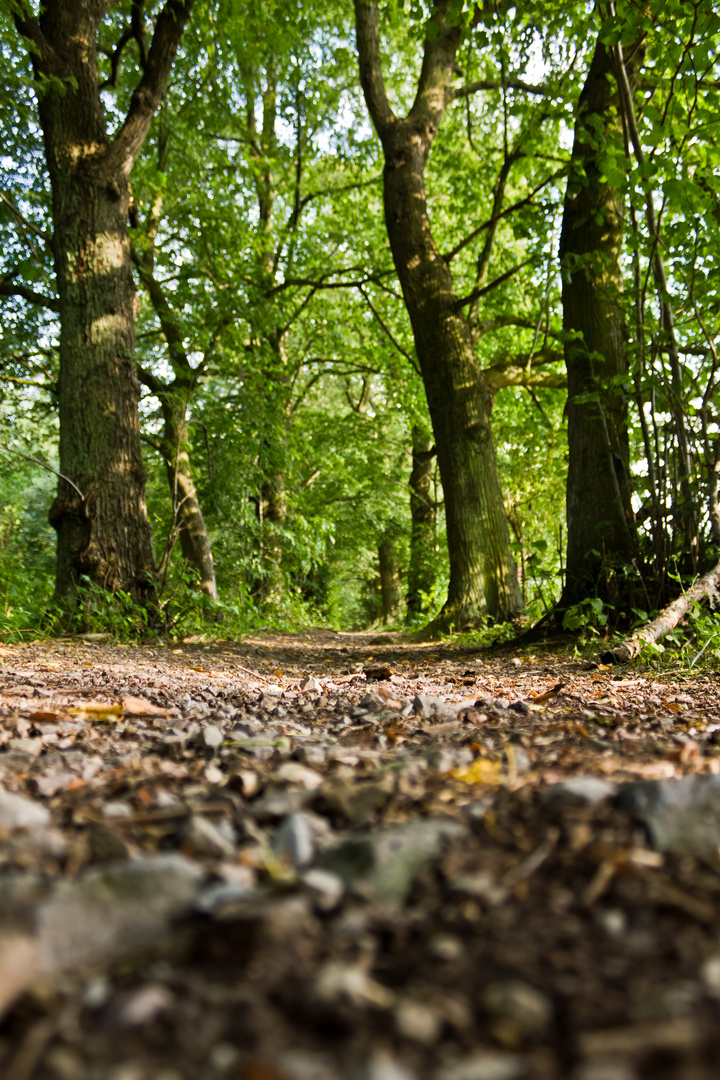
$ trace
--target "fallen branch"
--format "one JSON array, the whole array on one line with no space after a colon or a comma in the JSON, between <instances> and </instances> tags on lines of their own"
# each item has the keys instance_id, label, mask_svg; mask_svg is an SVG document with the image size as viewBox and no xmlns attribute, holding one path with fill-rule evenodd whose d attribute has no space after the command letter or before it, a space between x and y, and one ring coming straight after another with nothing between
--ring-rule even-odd
<instances>
[{"instance_id":1,"label":"fallen branch","mask_svg":"<svg viewBox=\"0 0 720 1080\"><path fill-rule=\"evenodd\" d=\"M714 597L720 588L720 562L713 569L697 580L695 584L669 605L654 619L633 634L614 649L603 654L601 661L608 663L626 663L635 658L646 644L656 644L673 631L681 619L690 612L695 604Z\"/></svg>"}]
</instances>

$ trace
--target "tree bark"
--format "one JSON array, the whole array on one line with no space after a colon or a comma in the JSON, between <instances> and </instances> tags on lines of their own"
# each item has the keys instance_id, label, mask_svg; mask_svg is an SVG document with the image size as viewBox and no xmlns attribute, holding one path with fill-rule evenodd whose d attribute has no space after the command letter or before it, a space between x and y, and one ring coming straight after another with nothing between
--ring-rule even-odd
<instances>
[{"instance_id":1,"label":"tree bark","mask_svg":"<svg viewBox=\"0 0 720 1080\"><path fill-rule=\"evenodd\" d=\"M211 337L211 345L197 366L193 368L188 357L176 312L172 308L162 285L154 273L154 246L161 214L161 200L157 199L151 210L146 230L147 247L141 255L133 246L132 256L141 280L147 291L167 344L169 362L174 374L173 382L165 382L149 371L139 367L139 379L159 401L164 423L163 434L158 447L164 463L173 507L173 522L178 531L182 555L199 576L200 590L214 602L218 599L211 544L193 480L190 456L189 426L187 416L190 400L205 372L208 355L214 346L216 331ZM165 162L160 160L160 169L164 171Z\"/></svg>"},{"instance_id":2,"label":"tree bark","mask_svg":"<svg viewBox=\"0 0 720 1080\"><path fill-rule=\"evenodd\" d=\"M602 42L598 40L578 105L570 174L565 198L560 249L568 395L567 408L569 464L567 482L567 523L568 535L566 579L559 607L568 607L591 595L615 602L619 578L636 557L636 536L630 498L629 452L625 393L620 383L627 374L626 329L621 303L622 283L621 261L624 225L624 205L621 191L601 178L608 146L622 147L622 133L612 61Z\"/></svg>"},{"instance_id":3,"label":"tree bark","mask_svg":"<svg viewBox=\"0 0 720 1080\"><path fill-rule=\"evenodd\" d=\"M165 468L173 509L173 519L183 557L198 575L200 591L215 603L218 598L212 549L192 475L187 407L190 395L195 387L193 382L181 390L178 377L169 385L140 369L140 381L149 388L160 403L164 423L162 437L158 446Z\"/></svg>"},{"instance_id":4,"label":"tree bark","mask_svg":"<svg viewBox=\"0 0 720 1080\"><path fill-rule=\"evenodd\" d=\"M433 238L427 211L424 172L433 141L451 95L450 83L461 32L446 21L447 0L435 0L433 20L438 34L426 43L415 102L405 118L394 115L385 90L380 59L377 3L355 0L357 38L361 81L370 116L380 138L384 154L384 209L389 242L412 327L434 434L445 501L450 571L448 599L430 630L476 626L486 615L501 620L513 619L523 607L512 555L490 424L492 396L474 355L471 334L458 302L451 273Z\"/></svg>"},{"instance_id":5,"label":"tree bark","mask_svg":"<svg viewBox=\"0 0 720 1080\"><path fill-rule=\"evenodd\" d=\"M378 550L381 596L382 600L382 620L384 624L391 622L399 616L402 597L397 551L393 537L385 535L379 544Z\"/></svg>"},{"instance_id":6,"label":"tree bark","mask_svg":"<svg viewBox=\"0 0 720 1080\"><path fill-rule=\"evenodd\" d=\"M435 543L436 507L432 497L432 476L435 453L429 433L422 426L414 425L412 431L412 469L410 479L410 499L411 521L410 556L408 572L407 611L408 621L412 621L425 613L423 597L431 593L435 583Z\"/></svg>"},{"instance_id":7,"label":"tree bark","mask_svg":"<svg viewBox=\"0 0 720 1080\"><path fill-rule=\"evenodd\" d=\"M157 18L152 44L123 125L113 139L109 138L101 95L97 51L97 30L106 10L105 0L47 0L38 19L28 14L16 14L16 28L27 41L38 86L38 108L52 190L53 242L60 320L60 371L58 392L60 427L60 470L75 486L61 479L49 517L58 534L55 598L73 605L81 576L111 591L122 589L142 603L154 600L154 561L144 499L145 473L142 465L138 409L139 385L134 355L135 298L127 224L130 197L129 176L163 92L193 0L168 0Z\"/></svg>"}]
</instances>

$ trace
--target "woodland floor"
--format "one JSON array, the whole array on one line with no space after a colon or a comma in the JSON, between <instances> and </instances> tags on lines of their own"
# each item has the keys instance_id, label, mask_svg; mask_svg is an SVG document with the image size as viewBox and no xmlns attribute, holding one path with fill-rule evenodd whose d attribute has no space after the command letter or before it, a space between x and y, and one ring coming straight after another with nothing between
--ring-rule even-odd
<instances>
[{"instance_id":1,"label":"woodland floor","mask_svg":"<svg viewBox=\"0 0 720 1080\"><path fill-rule=\"evenodd\" d=\"M717 674L603 666L540 646L492 651L405 642L400 636L317 632L298 635L255 635L244 640L138 647L85 638L0 647L0 1031L0 1077L9 1080L632 1080L709 1080L720 1075L720 710Z\"/></svg>"}]
</instances>

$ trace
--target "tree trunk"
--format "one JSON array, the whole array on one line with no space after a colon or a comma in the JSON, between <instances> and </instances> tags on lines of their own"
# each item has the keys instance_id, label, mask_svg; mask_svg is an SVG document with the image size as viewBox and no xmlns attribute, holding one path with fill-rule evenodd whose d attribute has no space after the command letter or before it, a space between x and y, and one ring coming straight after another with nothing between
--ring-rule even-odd
<instances>
[{"instance_id":1,"label":"tree trunk","mask_svg":"<svg viewBox=\"0 0 720 1080\"><path fill-rule=\"evenodd\" d=\"M38 108L52 190L54 256L61 328L59 389L60 470L72 483L62 478L49 516L58 536L55 599L73 604L82 575L106 589L126 591L138 602L154 599L154 562L144 497L145 475L141 458L138 404L140 393L134 354L134 288L127 226L130 172L160 101L192 0L169 0L157 18L153 40L124 122L113 141L108 138L97 58L97 33L106 9L105 0L47 0L39 18L17 13L15 25L28 42L38 86Z\"/></svg>"},{"instance_id":2,"label":"tree trunk","mask_svg":"<svg viewBox=\"0 0 720 1080\"><path fill-rule=\"evenodd\" d=\"M111 591L124 590L141 602L153 594L154 560L144 498L145 475L141 458L138 407L140 392L134 357L134 291L126 225L130 189L126 177L109 175L102 165L86 162L76 168L52 168L55 261L60 307L60 371L58 394L60 428L59 470L73 481L82 495L61 478L49 518L58 535L55 599L72 600L81 575Z\"/></svg>"},{"instance_id":3,"label":"tree trunk","mask_svg":"<svg viewBox=\"0 0 720 1080\"><path fill-rule=\"evenodd\" d=\"M182 555L199 576L201 592L214 602L218 599L212 551L210 542L194 484L190 462L190 444L185 402L170 392L160 397L164 421L164 429L161 447L173 505L174 518L178 533Z\"/></svg>"},{"instance_id":4,"label":"tree trunk","mask_svg":"<svg viewBox=\"0 0 720 1080\"><path fill-rule=\"evenodd\" d=\"M290 409L290 381L287 370L288 362L284 332L279 327L268 333L266 339L272 362L263 369L269 418L261 449L263 477L258 505L258 516L261 528L260 537L262 576L260 584L260 601L266 605L279 601L283 591L281 531L285 528L287 514L286 467L291 420Z\"/></svg>"},{"instance_id":5,"label":"tree trunk","mask_svg":"<svg viewBox=\"0 0 720 1080\"><path fill-rule=\"evenodd\" d=\"M625 567L633 563L636 552L636 536L631 505L627 419L623 378L627 377L626 330L621 303L624 208L622 193L602 177L609 146L622 150L622 135L612 61L599 39L579 101L570 174L565 198L560 249L563 282L562 291L568 395L567 410L569 462L567 482L567 556L566 581L559 606L568 607L591 595L615 603Z\"/></svg>"},{"instance_id":6,"label":"tree trunk","mask_svg":"<svg viewBox=\"0 0 720 1080\"><path fill-rule=\"evenodd\" d=\"M386 535L379 544L378 549L381 594L382 600L382 620L384 624L394 621L399 615L402 597L398 559L395 543L392 537Z\"/></svg>"},{"instance_id":7,"label":"tree trunk","mask_svg":"<svg viewBox=\"0 0 720 1080\"><path fill-rule=\"evenodd\" d=\"M141 255L136 249L131 253L141 279L147 290L167 343L169 362L175 376L171 383L164 382L151 372L139 367L140 380L158 400L163 416L164 428L158 449L164 461L173 509L173 522L178 531L182 555L199 576L200 590L212 600L218 601L211 545L192 476L189 431L187 416L189 402L206 369L208 352L194 369L191 364L184 344L177 314L172 308L162 285L154 274L154 245L160 218L160 200L152 209L146 232L147 247Z\"/></svg>"},{"instance_id":8,"label":"tree trunk","mask_svg":"<svg viewBox=\"0 0 720 1080\"><path fill-rule=\"evenodd\" d=\"M430 594L435 584L435 550L436 507L432 497L432 476L435 453L430 435L422 426L414 425L412 431L412 469L409 483L411 491L410 498L411 523L410 558L408 570L407 616L409 622L425 613L423 597Z\"/></svg>"},{"instance_id":9,"label":"tree trunk","mask_svg":"<svg viewBox=\"0 0 720 1080\"><path fill-rule=\"evenodd\" d=\"M426 41L416 100L406 118L395 117L386 95L380 62L377 3L356 0L355 5L361 80L370 115L381 140L385 157L384 180L385 219L391 251L413 330L436 446L445 502L450 572L448 599L430 629L475 627L486 615L499 620L511 619L521 612L522 602L503 503L490 424L492 397L474 355L471 334L455 294L451 272L435 244L427 214L424 169L445 108L461 32L446 21L447 2L438 0L434 6L435 38Z\"/></svg>"}]
</instances>

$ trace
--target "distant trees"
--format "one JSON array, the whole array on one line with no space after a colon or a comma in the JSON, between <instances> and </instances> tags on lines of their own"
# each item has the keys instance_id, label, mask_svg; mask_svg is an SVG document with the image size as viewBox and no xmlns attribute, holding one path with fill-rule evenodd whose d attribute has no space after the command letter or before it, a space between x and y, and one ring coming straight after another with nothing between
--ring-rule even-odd
<instances>
[{"instance_id":1,"label":"distant trees","mask_svg":"<svg viewBox=\"0 0 720 1080\"><path fill-rule=\"evenodd\" d=\"M192 5L172 0L147 12L143 3L49 0L38 15L27 0L7 0L0 15L0 47L9 75L0 92L0 236L1 370L0 431L29 433L25 414L60 419L59 461L52 459L52 420L42 443L61 475L51 513L58 537L56 598L73 604L82 579L153 605L157 560L178 587L186 566L197 590L263 621L304 611L347 624L379 616L445 631L558 607L559 618L591 598L620 617L662 605L676 577L701 572L720 549L720 419L718 411L720 292L715 235L720 218L718 16L706 5L620 3L589 8L546 3L529 10L437 0L410 6L355 0L355 28L346 6L332 2L312 11L278 0L239 15L229 0ZM145 466L156 545L153 553L145 507Z\"/></svg>"}]
</instances>

